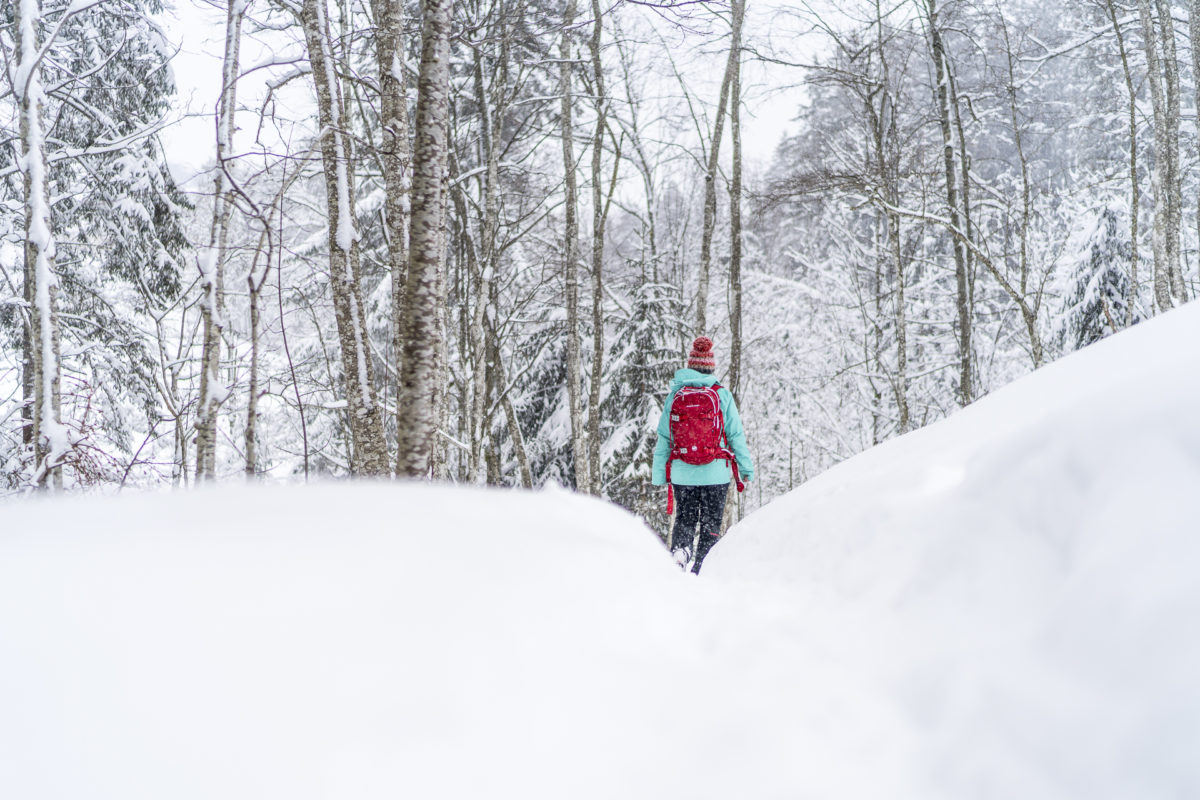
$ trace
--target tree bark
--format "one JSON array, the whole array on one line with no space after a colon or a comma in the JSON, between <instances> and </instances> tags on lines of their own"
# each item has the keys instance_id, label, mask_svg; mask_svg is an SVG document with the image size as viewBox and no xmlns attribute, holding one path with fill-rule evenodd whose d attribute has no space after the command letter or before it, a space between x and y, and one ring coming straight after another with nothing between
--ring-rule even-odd
<instances>
[{"instance_id":1,"label":"tree bark","mask_svg":"<svg viewBox=\"0 0 1200 800\"><path fill-rule=\"evenodd\" d=\"M1154 199L1154 211L1152 237L1152 246L1154 262L1154 291L1156 303L1160 311L1173 307L1171 270L1167 245L1170 208L1166 183L1170 168L1170 161L1166 117L1166 99L1161 77L1163 72L1158 50L1156 30L1150 0L1137 0L1148 69L1147 78L1150 88L1154 122L1155 158L1152 173L1152 195Z\"/></svg>"},{"instance_id":2,"label":"tree bark","mask_svg":"<svg viewBox=\"0 0 1200 800\"><path fill-rule=\"evenodd\" d=\"M940 31L936 0L926 0L926 11L930 34L931 56L934 62L936 81L935 93L943 142L944 176L949 218L952 226L961 231L958 183L955 167L954 132L952 128L949 94L949 65ZM966 249L959 238L955 237L954 251L957 300L959 359L959 403L965 407L973 400L971 320Z\"/></svg>"},{"instance_id":3,"label":"tree bark","mask_svg":"<svg viewBox=\"0 0 1200 800\"><path fill-rule=\"evenodd\" d=\"M473 243L466 242L468 272L467 283L470 287L470 303L464 305L464 314L470 314L466 342L469 348L467 361L472 365L470 400L469 433L471 480L476 483L486 482L483 458L489 425L489 396L488 365L491 356L488 341L487 308L496 267L499 208L498 198L499 170L499 128L502 117L492 108L496 97L485 83L485 73L492 76L493 83L499 79L492 69L485 69L482 53L477 48L474 54L474 76L476 99L479 106L480 138L484 170L482 214L480 220L480 252L477 258L472 256ZM463 202L460 214L465 223L468 214Z\"/></svg>"},{"instance_id":4,"label":"tree bark","mask_svg":"<svg viewBox=\"0 0 1200 800\"><path fill-rule=\"evenodd\" d=\"M564 16L560 52L561 137L563 154L565 189L565 234L563 256L567 335L567 383L573 464L576 488L585 491L589 489L590 475L587 460L588 453L582 414L582 392L578 297L578 194L574 153L571 31L576 13L576 0L567 0Z\"/></svg>"},{"instance_id":5,"label":"tree bark","mask_svg":"<svg viewBox=\"0 0 1200 800\"><path fill-rule=\"evenodd\" d=\"M875 1L876 49L881 71L880 82L881 97L879 110L875 114L875 130L878 167L885 197L890 208L885 209L887 245L895 274L894 321L896 328L897 367L893 383L898 415L897 434L904 434L909 428L905 289L906 285L905 266L901 244L901 224L899 214L892 209L899 205L900 193L900 144L896 123L897 107L892 93L883 26L884 16L880 0Z\"/></svg>"},{"instance_id":6,"label":"tree bark","mask_svg":"<svg viewBox=\"0 0 1200 800\"><path fill-rule=\"evenodd\" d=\"M1191 57L1193 69L1194 99L1195 108L1200 110L1200 0L1191 0L1189 7L1189 33L1191 45ZM1196 226L1198 235L1200 235L1200 198L1198 196L1196 214ZM1197 131L1197 147L1200 151L1200 113L1197 113L1195 120ZM1132 303L1130 312L1132 315Z\"/></svg>"},{"instance_id":7,"label":"tree bark","mask_svg":"<svg viewBox=\"0 0 1200 800\"><path fill-rule=\"evenodd\" d=\"M730 95L730 122L732 157L732 171L729 191L730 213L729 315L731 336L729 369L727 377L728 387L735 397L740 395L742 344L742 265L743 247L742 214L743 167L740 116L741 94L740 71L740 52L746 0L733 0L731 7L732 21Z\"/></svg>"},{"instance_id":8,"label":"tree bark","mask_svg":"<svg viewBox=\"0 0 1200 800\"><path fill-rule=\"evenodd\" d=\"M746 0L731 0L730 95L729 99L732 160L731 184L729 188L730 216L729 316L731 337L728 376L728 387L735 397L740 397L742 346L742 266L743 244L742 217L743 164L740 117L741 98L740 55ZM726 531L736 519L741 519L741 496L731 482L723 527Z\"/></svg>"},{"instance_id":9,"label":"tree bark","mask_svg":"<svg viewBox=\"0 0 1200 800\"><path fill-rule=\"evenodd\" d=\"M1168 205L1168 216L1165 240L1165 247L1169 270L1169 283L1172 296L1177 305L1187 302L1187 294L1182 274L1180 244L1180 232L1182 220L1182 172L1180 164L1180 128L1181 124L1179 71L1175 29L1171 6L1169 0L1156 0L1163 47L1163 75L1166 102L1165 139L1167 161L1166 188L1165 198Z\"/></svg>"},{"instance_id":10,"label":"tree bark","mask_svg":"<svg viewBox=\"0 0 1200 800\"><path fill-rule=\"evenodd\" d=\"M247 278L249 303L251 352L248 385L246 426L243 435L245 458L244 472L249 481L257 476L257 427L258 418L260 345L259 341L260 321L260 310L259 303L261 292L270 271L273 245L270 241L272 220L268 217ZM260 275L258 269L258 258L263 258L265 263Z\"/></svg>"},{"instance_id":11,"label":"tree bark","mask_svg":"<svg viewBox=\"0 0 1200 800\"><path fill-rule=\"evenodd\" d=\"M352 446L351 472L355 474L373 476L390 474L390 468L383 424L382 409L374 395L374 368L369 344L359 276L358 234L354 222L354 189L350 140L343 131L344 108L340 81L332 54L330 29L323 0L304 0L301 17L315 85L321 133L321 149L327 197L328 229L331 286L348 403L348 422Z\"/></svg>"},{"instance_id":12,"label":"tree bark","mask_svg":"<svg viewBox=\"0 0 1200 800\"><path fill-rule=\"evenodd\" d=\"M1016 153L1021 167L1022 191L1019 253L1018 257L1019 289L1023 304L1022 311L1030 341L1032 365L1036 370L1044 362L1044 350L1037 326L1036 309L1039 303L1029 304L1028 297L1030 275L1028 251L1028 230L1032 212L1031 187L1027 157L1024 150L1021 126L1018 115L1017 90L1015 71L1015 58L1009 38L1007 24L1001 13L1000 22L1005 42L1005 51L1008 81L1007 91L1010 115Z\"/></svg>"},{"instance_id":13,"label":"tree bark","mask_svg":"<svg viewBox=\"0 0 1200 800\"><path fill-rule=\"evenodd\" d=\"M403 340L402 331L407 267L409 256L410 175L411 153L403 29L404 21L403 0L371 0L377 25L376 56L380 96L380 148L385 191L384 214L391 276L392 326L392 349L395 374L399 375L401 368L399 362ZM400 383L397 379L395 395L397 438L404 419L404 411L400 400ZM399 472L399 453L396 466Z\"/></svg>"},{"instance_id":14,"label":"tree bark","mask_svg":"<svg viewBox=\"0 0 1200 800\"><path fill-rule=\"evenodd\" d=\"M34 459L32 484L40 488L63 488L62 464L70 449L69 436L61 418L60 378L61 368L57 305L57 279L55 267L55 246L50 208L47 165L43 147L45 132L42 116L43 93L39 47L40 9L38 4L19 2L14 7L15 53L14 88L19 104L20 169L23 175L24 199L24 245L26 296L30 302L28 363L32 376L31 438Z\"/></svg>"},{"instance_id":15,"label":"tree bark","mask_svg":"<svg viewBox=\"0 0 1200 800\"><path fill-rule=\"evenodd\" d=\"M593 220L591 261L592 267L592 318L593 334L590 391L588 406L588 438L590 470L588 492L599 497L602 487L600 444L601 396L604 348L603 293L602 277L606 226L606 219L602 180L603 137L607 127L607 103L601 54L603 26L602 10L599 0L592 0L593 30L589 45L593 71L593 91L597 117L592 139L592 158L591 169Z\"/></svg>"},{"instance_id":16,"label":"tree bark","mask_svg":"<svg viewBox=\"0 0 1200 800\"><path fill-rule=\"evenodd\" d=\"M1135 321L1138 292L1138 221L1140 201L1140 192L1137 171L1137 94L1121 29L1112 0L1106 0L1106 6L1116 39L1129 99L1129 168L1131 197L1130 206L1130 282L1127 313L1125 323L1128 327ZM1194 62L1200 67L1200 51L1193 49ZM1200 1L1193 0L1193 12ZM1200 206L1198 206L1198 223L1200 223ZM1193 13L1192 19L1195 24L1197 14ZM1193 28L1193 37L1197 34ZM1200 93L1200 83L1197 89Z\"/></svg>"},{"instance_id":17,"label":"tree bark","mask_svg":"<svg viewBox=\"0 0 1200 800\"><path fill-rule=\"evenodd\" d=\"M449 116L449 41L452 0L448 0L425 0L423 9L422 54L419 74L414 146L411 233L401 369L401 401L406 413L399 440L399 473L410 478L429 476L440 412L436 382L441 372L444 298L442 264L444 250L442 228L446 198L443 185L447 159Z\"/></svg>"},{"instance_id":18,"label":"tree bark","mask_svg":"<svg viewBox=\"0 0 1200 800\"><path fill-rule=\"evenodd\" d=\"M226 172L226 161L232 157L232 139L235 127L237 81L240 69L240 38L245 5L238 0L228 0L221 90L215 123L217 132L213 206L208 246L198 259L203 296L201 307L203 329L202 340L200 395L196 419L195 477L197 481L209 481L215 479L216 461L216 428L220 407L228 394L220 379L221 343L225 325L224 273L229 225L233 207L233 190Z\"/></svg>"},{"instance_id":19,"label":"tree bark","mask_svg":"<svg viewBox=\"0 0 1200 800\"><path fill-rule=\"evenodd\" d=\"M731 46L720 90L717 110L713 126L705 177L705 198L703 211L702 234L698 273L696 335L707 334L707 298L709 290L711 266L711 246L714 233L717 206L716 197L716 179L719 167L719 154L731 82L738 56L737 49Z\"/></svg>"},{"instance_id":20,"label":"tree bark","mask_svg":"<svg viewBox=\"0 0 1200 800\"><path fill-rule=\"evenodd\" d=\"M508 390L506 374L502 353L497 342L493 339L494 350L493 356L496 372L496 379L511 438L521 477L522 486L527 489L533 489L532 473L519 420L517 415Z\"/></svg>"}]
</instances>

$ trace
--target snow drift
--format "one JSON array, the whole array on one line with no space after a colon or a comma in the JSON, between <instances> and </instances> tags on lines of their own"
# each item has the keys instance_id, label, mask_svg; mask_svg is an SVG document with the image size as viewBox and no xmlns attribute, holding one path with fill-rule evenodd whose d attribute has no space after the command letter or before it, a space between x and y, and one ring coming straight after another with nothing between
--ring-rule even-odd
<instances>
[{"instance_id":1,"label":"snow drift","mask_svg":"<svg viewBox=\"0 0 1200 800\"><path fill-rule=\"evenodd\" d=\"M1200 550L1193 499L1200 477L1200 425L1193 407L1200 395L1200 304L1170 313L1054 364L940 423L850 460L748 518L715 548L700 579L680 573L646 527L608 504L558 491L527 493L380 484L211 489L186 493L41 500L7 504L0 522L0 797L24 800L487 798L948 800L1200 797Z\"/></svg>"},{"instance_id":2,"label":"snow drift","mask_svg":"<svg viewBox=\"0 0 1200 800\"><path fill-rule=\"evenodd\" d=\"M559 491L525 493L377 484L249 488L18 503L5 507L0 539L0 798L26 799L244 798L640 798L741 796L749 780L757 796L785 798L823 746L810 727L793 724L797 714L825 701L792 684L796 652L737 602L713 596L694 577L680 574L651 531L614 506Z\"/></svg>"},{"instance_id":3,"label":"snow drift","mask_svg":"<svg viewBox=\"0 0 1200 800\"><path fill-rule=\"evenodd\" d=\"M1087 348L986 397L943 422L897 439L841 464L746 519L715 548L705 568L708 578L785 590L797 636L815 642L901 717L915 740L912 781L891 796L966 798L1135 798L1200 796L1200 537L1196 500L1200 489L1200 304L1192 304Z\"/></svg>"}]
</instances>

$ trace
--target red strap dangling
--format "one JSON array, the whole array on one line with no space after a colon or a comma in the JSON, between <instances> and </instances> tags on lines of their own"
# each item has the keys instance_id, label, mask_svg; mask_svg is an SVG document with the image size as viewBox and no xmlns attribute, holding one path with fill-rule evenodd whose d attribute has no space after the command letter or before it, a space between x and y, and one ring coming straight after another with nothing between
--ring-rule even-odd
<instances>
[{"instance_id":1,"label":"red strap dangling","mask_svg":"<svg viewBox=\"0 0 1200 800\"><path fill-rule=\"evenodd\" d=\"M665 471L666 481L668 488L667 513L669 515L673 513L674 506L673 489L670 478L671 470L671 462L673 455L673 451L668 457Z\"/></svg>"}]
</instances>

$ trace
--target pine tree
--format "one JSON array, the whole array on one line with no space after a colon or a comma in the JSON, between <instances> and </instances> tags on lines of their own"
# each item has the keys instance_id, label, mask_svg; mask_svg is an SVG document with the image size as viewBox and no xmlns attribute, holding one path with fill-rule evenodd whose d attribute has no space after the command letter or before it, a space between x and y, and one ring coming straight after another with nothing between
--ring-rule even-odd
<instances>
[{"instance_id":1,"label":"pine tree","mask_svg":"<svg viewBox=\"0 0 1200 800\"><path fill-rule=\"evenodd\" d=\"M1121 329L1128 313L1130 254L1130 244L1119 225L1119 214L1109 206L1101 212L1081 252L1074 271L1072 288L1062 315L1058 335L1060 345L1064 351L1076 350L1093 343ZM1135 308L1132 320L1140 319Z\"/></svg>"},{"instance_id":2,"label":"pine tree","mask_svg":"<svg viewBox=\"0 0 1200 800\"><path fill-rule=\"evenodd\" d=\"M657 441L656 430L671 378L678 364L677 333L684 327L682 301L677 286L645 282L634 291L631 313L618 327L613 338L614 347L609 356L607 395L602 404L604 446L601 451L606 454L604 494L615 502L642 517L665 539L668 521L665 512L665 497L650 483L653 454Z\"/></svg>"},{"instance_id":3,"label":"pine tree","mask_svg":"<svg viewBox=\"0 0 1200 800\"><path fill-rule=\"evenodd\" d=\"M181 222L189 206L172 180L155 136L176 89L167 65L170 50L152 16L163 12L159 0L133 0L78 8L63 2L45 2L42 7L43 36L56 31L43 63L45 143L49 195L56 241L57 306L63 357L62 414L73 443L67 481L87 483L119 479L120 462L133 453L134 437L158 423L155 344L146 333L155 328L150 316L172 304L182 290L182 264L188 249ZM23 324L19 314L0 317L9 338ZM12 164L13 149L0 149L0 173ZM12 197L20 190L12 182L0 183L0 197ZM0 15L0 27L12 24L11 4ZM16 461L8 459L8 479L15 479ZM18 232L21 223L9 221L0 227Z\"/></svg>"}]
</instances>

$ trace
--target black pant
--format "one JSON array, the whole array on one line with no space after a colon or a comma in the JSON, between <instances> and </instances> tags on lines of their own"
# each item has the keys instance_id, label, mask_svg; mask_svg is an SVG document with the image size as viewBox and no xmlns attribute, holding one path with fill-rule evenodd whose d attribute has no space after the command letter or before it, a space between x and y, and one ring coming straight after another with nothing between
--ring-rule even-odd
<instances>
[{"instance_id":1,"label":"black pant","mask_svg":"<svg viewBox=\"0 0 1200 800\"><path fill-rule=\"evenodd\" d=\"M720 535L723 514L729 483L715 485L689 486L674 484L673 491L677 510L672 535L672 551L682 548L690 550L698 530L700 539L696 544L694 561L692 572L698 574L703 560Z\"/></svg>"}]
</instances>

